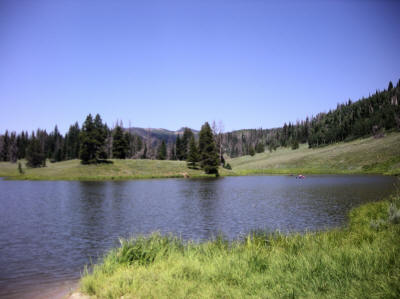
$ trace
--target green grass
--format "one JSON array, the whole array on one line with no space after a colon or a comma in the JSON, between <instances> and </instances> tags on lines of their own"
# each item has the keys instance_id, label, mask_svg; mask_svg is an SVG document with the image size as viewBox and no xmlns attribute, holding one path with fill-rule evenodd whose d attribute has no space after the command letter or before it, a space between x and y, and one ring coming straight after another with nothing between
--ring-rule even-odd
<instances>
[{"instance_id":1,"label":"green grass","mask_svg":"<svg viewBox=\"0 0 400 299\"><path fill-rule=\"evenodd\" d=\"M355 174L370 173L396 175L400 175L400 133L391 133L384 137L376 139L372 138L359 139L351 142L344 142L324 147L313 149L309 149L307 145L303 144L296 151L289 148L280 148L272 153L268 152L257 154L253 157L249 156L245 156L233 159L227 160L232 166L234 172L241 175L262 173L279 174L296 174L300 173L319 174Z\"/></svg>"},{"instance_id":2,"label":"green grass","mask_svg":"<svg viewBox=\"0 0 400 299\"><path fill-rule=\"evenodd\" d=\"M101 263L94 266L92 272L85 271L80 283L81 292L99 298L160 298L344 298L400 298L400 197L394 197L389 200L365 205L351 211L349 227L322 232L286 235L257 232L250 234L247 238L229 243L222 238L202 243L185 242L175 237L155 234L130 240L123 240L120 247L109 252Z\"/></svg>"},{"instance_id":3,"label":"green grass","mask_svg":"<svg viewBox=\"0 0 400 299\"><path fill-rule=\"evenodd\" d=\"M400 175L400 133L392 133L382 138L377 139L371 138L361 139L345 143L340 143L316 149L309 149L304 143L297 151L289 148L280 148L276 151L257 154L253 157L247 156L226 160L234 169L230 170L220 168L221 176L238 175L265 174L296 174L300 173L317 174L365 174L370 173L394 175ZM6 177L10 179L47 180L119 180L153 178L190 177L207 177L202 170L187 169L186 162L180 161L138 160L112 160L114 164L81 165L79 160L73 160L56 163L47 163L47 167L32 169L24 167L26 162L22 161L24 174L18 174L18 164L6 162L0 162L0 177Z\"/></svg>"},{"instance_id":4,"label":"green grass","mask_svg":"<svg viewBox=\"0 0 400 299\"><path fill-rule=\"evenodd\" d=\"M130 160L132 159L122 160L114 159L112 164L82 165L79 160L72 160L55 163L46 163L47 166L43 168L29 168L23 167L24 174L19 174L18 169L18 163L0 162L0 177L6 177L9 179L17 179L22 180L26 179L33 180L122 180L135 179L158 178L165 178L200 177L209 177L209 175L205 175L203 170L188 169L184 161L139 160ZM221 175L229 175L230 171L224 169L220 169ZM23 166L26 163L22 162Z\"/></svg>"}]
</instances>

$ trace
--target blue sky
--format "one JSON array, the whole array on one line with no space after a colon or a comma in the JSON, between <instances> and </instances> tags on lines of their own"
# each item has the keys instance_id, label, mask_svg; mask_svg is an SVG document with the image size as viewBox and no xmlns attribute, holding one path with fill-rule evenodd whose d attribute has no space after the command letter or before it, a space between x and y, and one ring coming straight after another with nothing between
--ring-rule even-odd
<instances>
[{"instance_id":1,"label":"blue sky","mask_svg":"<svg viewBox=\"0 0 400 299\"><path fill-rule=\"evenodd\" d=\"M0 133L6 129L19 131L40 128L52 130L56 124L63 133L75 120L81 124L88 113L100 113L104 121L111 125L121 119L125 126L152 127L175 130L183 126L199 129L205 121L223 121L226 131L244 128L267 128L281 126L284 122L300 120L335 107L337 103L357 99L386 88L390 79L396 84L400 76L400 17L400 1L260 1L256 0L202 1L62 1L46 0L11 1L0 0Z\"/></svg>"}]
</instances>

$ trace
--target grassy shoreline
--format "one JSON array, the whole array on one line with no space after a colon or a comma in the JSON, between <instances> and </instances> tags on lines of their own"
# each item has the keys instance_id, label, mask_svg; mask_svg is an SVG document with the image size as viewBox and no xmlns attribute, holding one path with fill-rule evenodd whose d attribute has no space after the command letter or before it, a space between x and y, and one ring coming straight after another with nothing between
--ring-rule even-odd
<instances>
[{"instance_id":1,"label":"grassy shoreline","mask_svg":"<svg viewBox=\"0 0 400 299\"><path fill-rule=\"evenodd\" d=\"M130 240L123 240L120 247L109 252L100 264L95 265L92 272L85 272L80 282L80 292L99 298L162 298L166 297L183 298L211 298L222 297L237 298L250 297L259 298L294 297L373 298L399 298L400 292L400 196L393 196L387 200L363 205L351 211L347 227L321 232L285 235L255 232L240 240L229 242L222 238L202 243L185 242L175 237L155 234Z\"/></svg>"},{"instance_id":2,"label":"grassy shoreline","mask_svg":"<svg viewBox=\"0 0 400 299\"><path fill-rule=\"evenodd\" d=\"M375 139L371 137L344 143L344 142L316 149L310 149L304 144L297 150L292 150L288 148L280 148L276 151L257 154L253 156L244 156L226 160L234 168L230 170L220 168L220 176L235 176L269 174L373 174L400 175L400 133L391 133L383 138ZM24 174L18 173L18 163L0 162L0 177L13 180L76 180L89 181L122 180L159 178L195 178L214 177L206 174L201 170L188 169L185 161L135 160L112 160L113 164L81 165L79 160L73 160L54 163L47 163L47 167L34 169L23 167Z\"/></svg>"},{"instance_id":3,"label":"grassy shoreline","mask_svg":"<svg viewBox=\"0 0 400 299\"><path fill-rule=\"evenodd\" d=\"M47 163L47 166L43 168L29 168L23 167L24 174L19 174L16 163L0 162L0 177L10 180L47 180L51 181L60 180L71 181L75 180L82 181L130 180L137 179L168 178L182 178L189 177L193 178L216 177L212 175L206 175L201 169L188 169L185 161L137 160L126 159L126 160L111 159L112 163L108 164L86 165L82 165L79 160L72 160L55 163ZM230 175L228 170L222 169L220 172L222 176Z\"/></svg>"}]
</instances>

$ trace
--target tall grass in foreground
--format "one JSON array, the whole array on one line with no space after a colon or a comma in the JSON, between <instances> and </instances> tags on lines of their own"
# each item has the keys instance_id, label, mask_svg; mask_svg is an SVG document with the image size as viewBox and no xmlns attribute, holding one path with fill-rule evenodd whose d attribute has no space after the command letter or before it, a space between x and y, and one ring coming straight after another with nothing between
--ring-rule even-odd
<instances>
[{"instance_id":1,"label":"tall grass in foreground","mask_svg":"<svg viewBox=\"0 0 400 299\"><path fill-rule=\"evenodd\" d=\"M240 240L231 243L222 238L202 243L183 242L179 237L154 235L121 241L121 247L113 250L106 256L101 264L95 265L92 273L85 272L81 280L81 292L101 298L135 298L139 297L152 298L214 298L218 297L231 298L253 297L258 298L304 297L355 298L400 298L400 197L396 196L382 202L372 203L359 207L351 212L349 225L345 228L313 233L287 235L255 232Z\"/></svg>"}]
</instances>

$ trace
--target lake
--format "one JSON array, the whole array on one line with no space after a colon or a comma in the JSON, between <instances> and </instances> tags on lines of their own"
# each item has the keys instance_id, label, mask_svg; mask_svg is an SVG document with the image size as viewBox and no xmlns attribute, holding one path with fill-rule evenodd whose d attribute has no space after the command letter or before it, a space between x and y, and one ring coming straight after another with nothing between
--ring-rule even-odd
<instances>
[{"instance_id":1,"label":"lake","mask_svg":"<svg viewBox=\"0 0 400 299\"><path fill-rule=\"evenodd\" d=\"M64 295L67 289L75 285L85 264L95 261L109 249L118 245L119 237L127 237L159 231L164 234L172 233L185 239L199 241L209 239L221 233L230 239L238 238L255 229L279 230L284 233L321 230L345 225L350 209L364 203L379 200L393 192L396 178L380 176L350 176L331 175L327 176L309 176L302 180L287 176L262 176L230 177L214 179L174 179L98 182L54 181L10 181L0 180L0 298L51 298Z\"/></svg>"}]
</instances>

